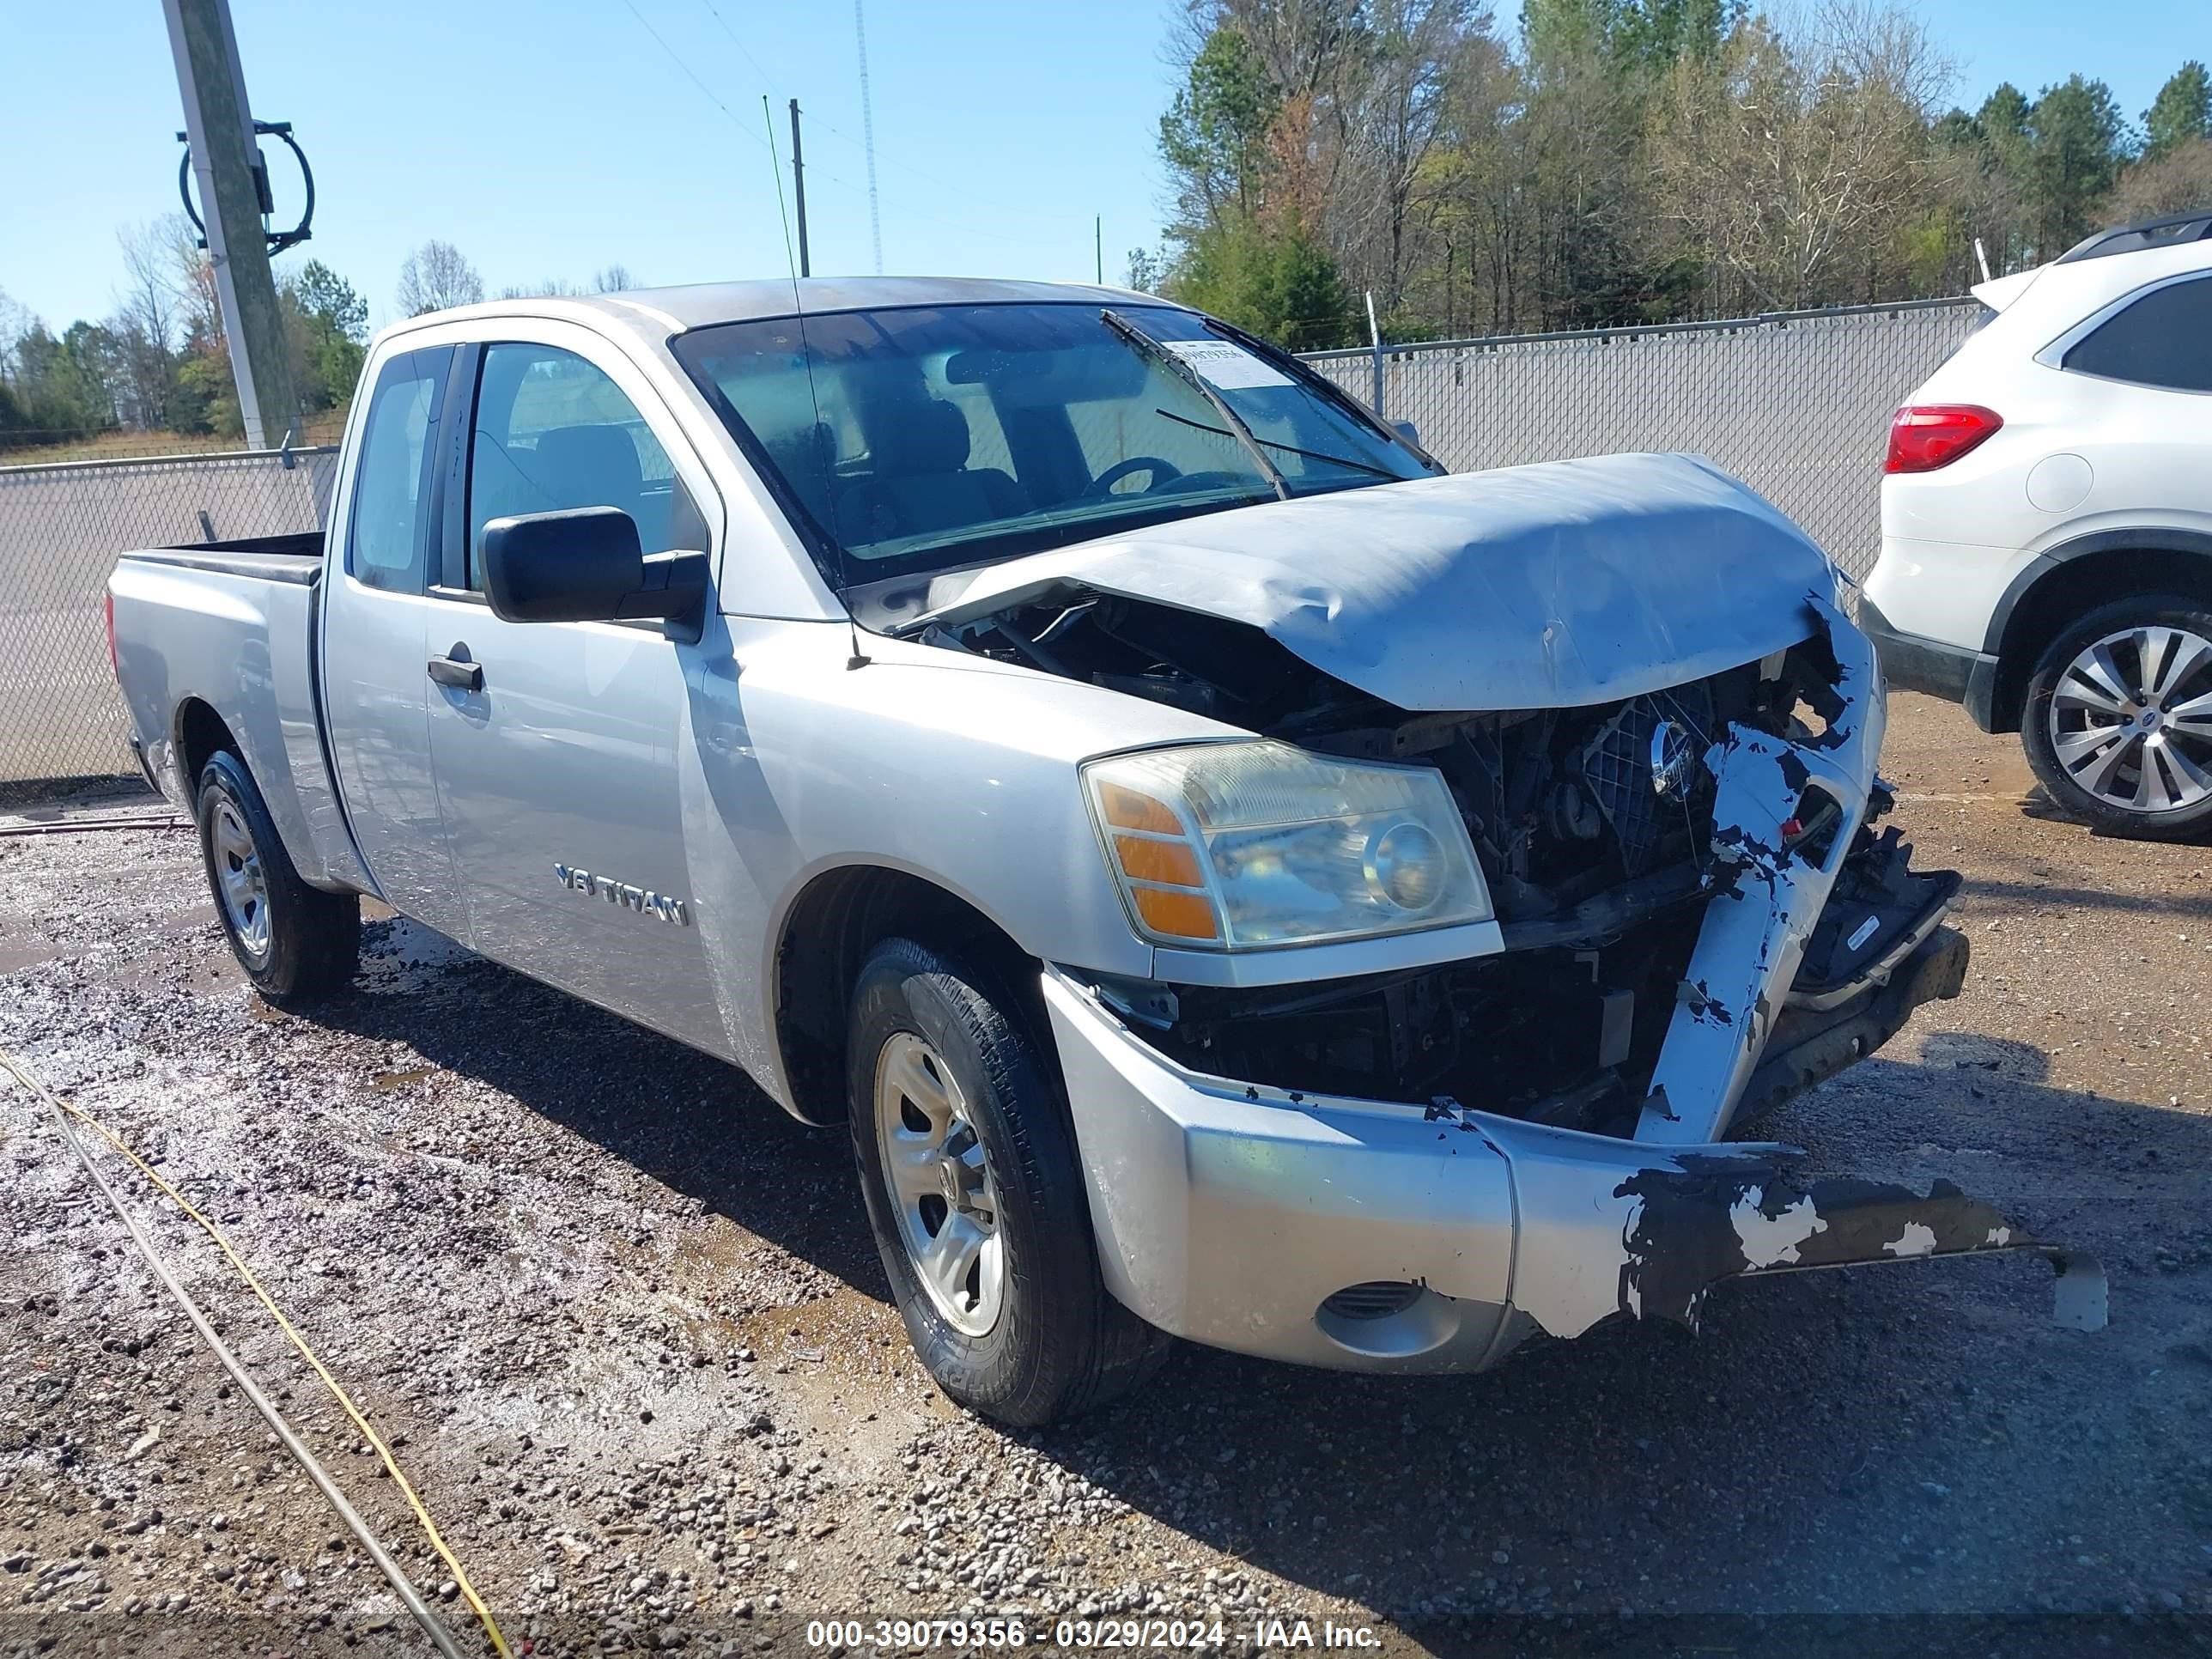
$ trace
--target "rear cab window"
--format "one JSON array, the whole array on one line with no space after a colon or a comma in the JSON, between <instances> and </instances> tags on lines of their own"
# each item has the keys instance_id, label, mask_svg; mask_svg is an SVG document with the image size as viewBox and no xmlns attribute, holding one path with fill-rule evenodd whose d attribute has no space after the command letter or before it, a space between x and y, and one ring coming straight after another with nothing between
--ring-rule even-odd
<instances>
[{"instance_id":1,"label":"rear cab window","mask_svg":"<svg viewBox=\"0 0 2212 1659\"><path fill-rule=\"evenodd\" d=\"M420 592L423 584L437 451L434 436L451 354L450 348L435 348L394 356L381 368L371 396L351 503L347 568L357 581L393 592Z\"/></svg>"}]
</instances>

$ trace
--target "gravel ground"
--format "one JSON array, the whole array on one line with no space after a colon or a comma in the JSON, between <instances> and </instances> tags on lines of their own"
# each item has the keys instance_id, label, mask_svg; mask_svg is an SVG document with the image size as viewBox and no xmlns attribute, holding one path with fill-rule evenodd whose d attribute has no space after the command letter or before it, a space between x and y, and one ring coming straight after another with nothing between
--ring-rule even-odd
<instances>
[{"instance_id":1,"label":"gravel ground","mask_svg":"<svg viewBox=\"0 0 2212 1659\"><path fill-rule=\"evenodd\" d=\"M1640 1328L1533 1346L1487 1377L1390 1381L1307 1372L1186 1348L1133 1404L1044 1434L1010 1435L951 1408L915 1366L872 1253L842 1138L793 1124L729 1069L502 971L402 920L373 921L356 990L303 1018L253 1001L220 941L189 833L152 830L0 839L0 1043L118 1131L219 1221L387 1437L518 1650L805 1651L808 1620L963 1616L1218 1618L1231 1650L1275 1618L1349 1626L1391 1651L2004 1653L2212 1650L2212 1085L2204 1054L2212 951L2212 851L2106 842L2040 815L2014 743L1981 738L1954 708L1900 696L1887 761L1923 864L1960 866L1976 965L1962 999L1924 1009L1882 1055L1785 1109L1773 1127L1837 1169L1921 1182L1946 1175L2107 1264L2112 1327L2088 1336L2050 1323L2050 1271L2031 1257L1784 1278L1720 1290L1701 1337ZM173 1307L36 1103L0 1091L9 1234L0 1263L0 1652L423 1652L394 1595ZM105 1164L202 1302L472 1650L481 1640L377 1462L201 1236L112 1157Z\"/></svg>"}]
</instances>

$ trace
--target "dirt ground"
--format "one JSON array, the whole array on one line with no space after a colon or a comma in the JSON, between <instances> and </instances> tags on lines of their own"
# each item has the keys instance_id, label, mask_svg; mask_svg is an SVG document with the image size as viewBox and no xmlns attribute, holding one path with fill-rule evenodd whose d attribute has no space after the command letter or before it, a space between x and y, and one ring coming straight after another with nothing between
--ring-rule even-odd
<instances>
[{"instance_id":1,"label":"dirt ground","mask_svg":"<svg viewBox=\"0 0 2212 1659\"><path fill-rule=\"evenodd\" d=\"M118 1131L220 1222L386 1435L518 1651L822 1651L892 1646L876 1620L1020 1617L1036 1647L1063 1617L1218 1620L1227 1648L1277 1633L1426 1652L1997 1654L2212 1650L2212 1080L2205 1052L2212 944L2212 850L2109 842L2040 815L2014 743L1982 738L1950 707L1899 697L1886 758L1923 865L1960 867L1975 965L1961 999L1923 1009L1884 1054L1784 1109L1771 1128L1833 1169L1922 1182L1946 1176L2107 1265L2112 1324L2091 1336L2050 1322L2051 1271L2033 1256L1917 1265L1723 1286L1700 1337L1633 1328L1527 1348L1499 1372L1472 1379L1382 1381L1293 1370L1185 1347L1133 1404L1044 1434L1011 1436L951 1408L915 1368L873 1257L842 1136L798 1127L724 1066L506 973L402 921L374 922L356 990L302 1018L253 1001L220 941L188 832L143 830L0 839L0 1044ZM427 1652L387 1587L176 1312L37 1103L0 1089L8 1231L0 1262L0 1652ZM201 1299L473 1652L483 1644L388 1480L205 1239L112 1157L103 1163Z\"/></svg>"}]
</instances>

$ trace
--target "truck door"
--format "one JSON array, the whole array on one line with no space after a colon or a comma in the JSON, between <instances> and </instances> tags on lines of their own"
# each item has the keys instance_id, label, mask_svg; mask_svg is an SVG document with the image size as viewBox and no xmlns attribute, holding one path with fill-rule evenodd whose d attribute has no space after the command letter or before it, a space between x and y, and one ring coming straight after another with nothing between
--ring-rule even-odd
<instances>
[{"instance_id":1,"label":"truck door","mask_svg":"<svg viewBox=\"0 0 2212 1659\"><path fill-rule=\"evenodd\" d=\"M376 377L351 471L333 506L330 535L341 538L342 558L331 560L322 597L324 714L340 793L355 840L382 896L401 912L464 940L468 921L448 858L428 750L425 591L432 552L438 546L448 447L439 441L452 417L445 412L453 348L441 345L386 358Z\"/></svg>"},{"instance_id":2,"label":"truck door","mask_svg":"<svg viewBox=\"0 0 2212 1659\"><path fill-rule=\"evenodd\" d=\"M442 583L429 589L429 647L448 665L429 689L430 748L446 834L469 906L471 944L485 955L672 1035L720 1052L726 1048L694 906L682 807L691 729L687 677L696 648L672 641L656 623L507 623L495 617L483 598L479 554L484 523L500 516L593 506L617 506L636 520L643 551L707 549L708 530L696 503L706 477L649 386L625 360L586 331L549 323L516 326L544 336L464 349L460 373L471 377L463 501Z\"/></svg>"}]
</instances>

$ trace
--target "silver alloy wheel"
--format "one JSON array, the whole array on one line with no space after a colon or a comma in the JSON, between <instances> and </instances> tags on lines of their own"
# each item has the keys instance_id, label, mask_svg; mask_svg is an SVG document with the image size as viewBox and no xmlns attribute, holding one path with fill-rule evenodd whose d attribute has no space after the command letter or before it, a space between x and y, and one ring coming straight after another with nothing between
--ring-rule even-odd
<instances>
[{"instance_id":1,"label":"silver alloy wheel","mask_svg":"<svg viewBox=\"0 0 2212 1659\"><path fill-rule=\"evenodd\" d=\"M2081 787L2109 806L2132 812L2166 813L2195 806L2212 797L2212 641L2187 629L2151 624L2108 635L2082 649L2058 679L2049 706L2049 734L2057 760Z\"/></svg>"},{"instance_id":2,"label":"silver alloy wheel","mask_svg":"<svg viewBox=\"0 0 2212 1659\"><path fill-rule=\"evenodd\" d=\"M210 830L210 848L219 896L228 921L247 952L258 962L268 954L270 935L266 881L261 861L250 834L234 802L222 799L216 803Z\"/></svg>"},{"instance_id":3,"label":"silver alloy wheel","mask_svg":"<svg viewBox=\"0 0 2212 1659\"><path fill-rule=\"evenodd\" d=\"M941 1316L970 1338L988 1334L1000 1316L1007 1271L997 1224L998 1202L984 1151L952 1071L922 1036L898 1031L884 1043L876 1063L875 1121L884 1176L902 1243L921 1281Z\"/></svg>"}]
</instances>

